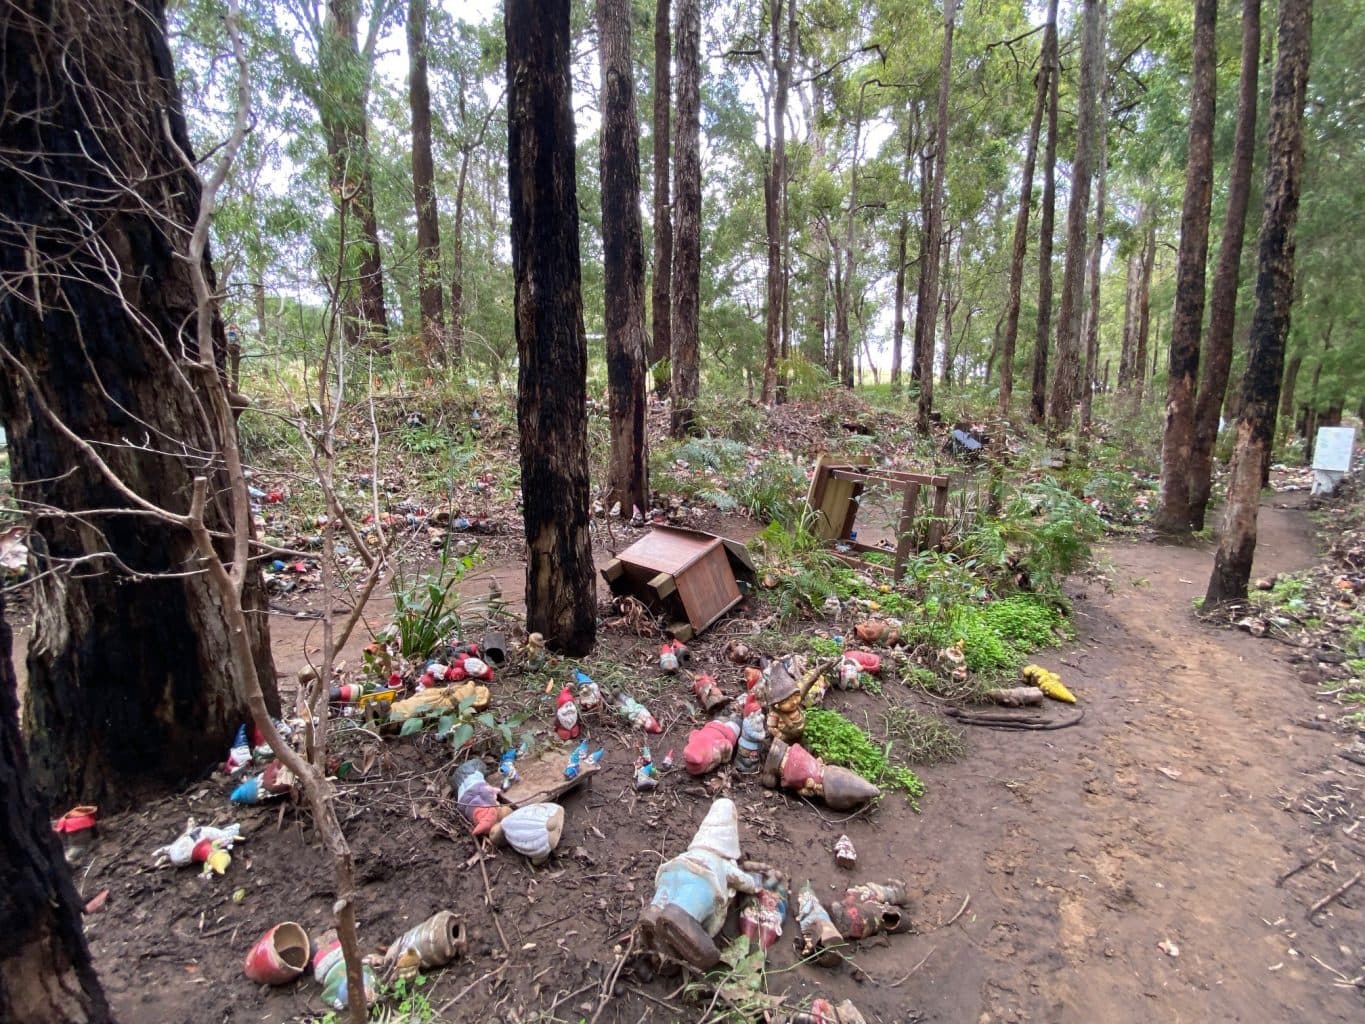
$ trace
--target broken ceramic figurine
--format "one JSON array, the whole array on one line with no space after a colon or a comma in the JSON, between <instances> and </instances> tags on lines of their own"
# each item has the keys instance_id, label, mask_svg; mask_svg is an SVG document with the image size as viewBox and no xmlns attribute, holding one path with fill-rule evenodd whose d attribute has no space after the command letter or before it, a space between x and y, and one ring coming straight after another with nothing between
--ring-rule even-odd
<instances>
[{"instance_id":1,"label":"broken ceramic figurine","mask_svg":"<svg viewBox=\"0 0 1365 1024\"><path fill-rule=\"evenodd\" d=\"M897 879L884 884L866 883L850 888L831 905L830 913L835 926L846 939L862 939L884 932L892 933L907 931L911 925L909 918L901 909L909 904L905 884Z\"/></svg>"},{"instance_id":2,"label":"broken ceramic figurine","mask_svg":"<svg viewBox=\"0 0 1365 1024\"><path fill-rule=\"evenodd\" d=\"M750 873L741 869L737 810L732 800L723 797L714 802L686 851L661 865L656 874L654 898L640 916L640 934L644 948L663 956L684 961L701 970L708 970L720 962L720 952L713 938L723 926L734 892L754 893L761 887Z\"/></svg>"},{"instance_id":3,"label":"broken ceramic figurine","mask_svg":"<svg viewBox=\"0 0 1365 1024\"><path fill-rule=\"evenodd\" d=\"M808 879L798 893L796 912L799 930L797 941L798 954L804 959L810 959L819 966L832 967L840 963L842 959L837 947L843 943L843 938L833 923L829 914L817 897Z\"/></svg>"},{"instance_id":4,"label":"broken ceramic figurine","mask_svg":"<svg viewBox=\"0 0 1365 1024\"><path fill-rule=\"evenodd\" d=\"M847 835L843 833L835 843L834 852L836 863L840 868L851 869L856 865L857 855L854 845Z\"/></svg>"},{"instance_id":5,"label":"broken ceramic figurine","mask_svg":"<svg viewBox=\"0 0 1365 1024\"><path fill-rule=\"evenodd\" d=\"M728 719L710 721L690 733L684 749L684 766L689 775L700 776L730 762L741 731L740 719L736 716Z\"/></svg>"},{"instance_id":6,"label":"broken ceramic figurine","mask_svg":"<svg viewBox=\"0 0 1365 1024\"><path fill-rule=\"evenodd\" d=\"M557 846L562 836L565 819L564 809L556 803L538 803L525 806L512 812L492 826L489 832L490 837L494 843L505 843L517 852L529 858L534 866L545 862Z\"/></svg>"},{"instance_id":7,"label":"broken ceramic figurine","mask_svg":"<svg viewBox=\"0 0 1365 1024\"><path fill-rule=\"evenodd\" d=\"M707 673L698 673L693 680L692 689L705 713L710 714L729 703L731 698L721 690L715 678Z\"/></svg>"},{"instance_id":8,"label":"broken ceramic figurine","mask_svg":"<svg viewBox=\"0 0 1365 1024\"><path fill-rule=\"evenodd\" d=\"M764 764L762 783L769 788L786 788L804 796L821 797L828 806L836 810L851 810L881 795L879 788L848 769L838 766L830 765L806 751L800 744L790 744L774 739Z\"/></svg>"}]
</instances>

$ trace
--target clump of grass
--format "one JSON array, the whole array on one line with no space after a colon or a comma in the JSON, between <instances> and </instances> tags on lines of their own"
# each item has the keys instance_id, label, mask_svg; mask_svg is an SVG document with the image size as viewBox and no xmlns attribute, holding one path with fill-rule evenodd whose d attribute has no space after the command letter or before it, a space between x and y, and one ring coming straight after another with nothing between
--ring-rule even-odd
<instances>
[{"instance_id":1,"label":"clump of grass","mask_svg":"<svg viewBox=\"0 0 1365 1024\"><path fill-rule=\"evenodd\" d=\"M933 764L958 758L966 751L962 732L948 725L943 719L901 706L893 706L884 713L886 736L900 756L910 764Z\"/></svg>"},{"instance_id":2,"label":"clump of grass","mask_svg":"<svg viewBox=\"0 0 1365 1024\"><path fill-rule=\"evenodd\" d=\"M863 729L837 712L823 708L812 708L806 712L806 724L801 743L811 752L828 763L849 768L865 779L883 787L902 791L913 804L925 793L923 784L913 771L889 761L890 746L878 747Z\"/></svg>"}]
</instances>

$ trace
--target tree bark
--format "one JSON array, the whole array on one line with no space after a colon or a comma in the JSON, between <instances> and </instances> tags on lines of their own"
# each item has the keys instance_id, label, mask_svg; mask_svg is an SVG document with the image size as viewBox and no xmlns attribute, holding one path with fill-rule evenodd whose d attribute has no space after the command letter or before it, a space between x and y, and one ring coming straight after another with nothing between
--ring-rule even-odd
<instances>
[{"instance_id":1,"label":"tree bark","mask_svg":"<svg viewBox=\"0 0 1365 1024\"><path fill-rule=\"evenodd\" d=\"M1302 118L1311 51L1312 0L1280 4L1277 45L1278 51L1271 98L1262 221L1258 246L1258 268L1248 364L1242 383L1243 400L1221 537L1206 595L1206 607L1246 597L1256 542L1257 515L1262 474L1271 452L1293 296L1294 268L1294 237L1303 161Z\"/></svg>"},{"instance_id":2,"label":"tree bark","mask_svg":"<svg viewBox=\"0 0 1365 1024\"><path fill-rule=\"evenodd\" d=\"M17 684L11 660L11 631L4 617L4 596L0 593L0 787L7 796L0 811L0 857L5 885L0 886L0 1019L15 1021L42 1021L57 1024L102 1024L113 1019L94 969L82 930L81 905L50 821L47 807L34 791L18 721Z\"/></svg>"},{"instance_id":3,"label":"tree bark","mask_svg":"<svg viewBox=\"0 0 1365 1024\"><path fill-rule=\"evenodd\" d=\"M347 326L352 338L380 351L387 350L387 321L380 245L374 207L366 109L371 69L363 64L356 39L358 14L356 0L328 0L319 50L319 116L328 144L330 186L336 202L346 208L351 225L346 248L355 252L358 293L347 298Z\"/></svg>"},{"instance_id":4,"label":"tree bark","mask_svg":"<svg viewBox=\"0 0 1365 1024\"><path fill-rule=\"evenodd\" d=\"M516 339L518 348L518 412L524 522L528 552L526 583L527 630L541 632L550 646L573 656L588 653L595 639L596 590L588 524L589 481L586 404L587 345L583 324L571 76L569 0L506 0L505 9L506 62L508 90L508 164Z\"/></svg>"},{"instance_id":5,"label":"tree bark","mask_svg":"<svg viewBox=\"0 0 1365 1024\"><path fill-rule=\"evenodd\" d=\"M655 366L655 390L661 397L667 395L670 383L669 374L658 369L671 358L670 309L673 239L670 203L670 110L671 96L670 65L671 61L670 0L656 0L654 33L653 158L653 224L652 345L651 361Z\"/></svg>"},{"instance_id":6,"label":"tree bark","mask_svg":"<svg viewBox=\"0 0 1365 1024\"><path fill-rule=\"evenodd\" d=\"M854 384L855 345L851 336L851 316L857 265L858 242L856 233L858 200L858 178L866 84L859 89L854 127L848 207L842 251L836 244L835 305L835 337L839 378L845 387L852 388Z\"/></svg>"},{"instance_id":7,"label":"tree bark","mask_svg":"<svg viewBox=\"0 0 1365 1024\"><path fill-rule=\"evenodd\" d=\"M411 158L417 231L417 266L422 346L429 360L443 353L444 305L440 276L440 238L431 141L431 107L428 83L426 42L427 0L409 0L407 23L409 63L409 97L412 126L412 149Z\"/></svg>"},{"instance_id":8,"label":"tree bark","mask_svg":"<svg viewBox=\"0 0 1365 1024\"><path fill-rule=\"evenodd\" d=\"M1256 125L1260 35L1260 0L1243 0L1241 64L1234 144L1228 179L1228 206L1210 298L1210 319L1202 357L1203 369L1195 404L1189 475L1189 526L1195 532L1203 528L1211 491L1213 455L1231 365L1239 275L1254 159Z\"/></svg>"},{"instance_id":9,"label":"tree bark","mask_svg":"<svg viewBox=\"0 0 1365 1024\"><path fill-rule=\"evenodd\" d=\"M464 234L466 185L471 153L468 147L462 151L455 198L455 211L453 225L450 324L450 361L457 364L462 360L464 347Z\"/></svg>"},{"instance_id":10,"label":"tree bark","mask_svg":"<svg viewBox=\"0 0 1365 1024\"><path fill-rule=\"evenodd\" d=\"M774 99L771 155L765 178L765 225L767 236L767 299L765 315L765 356L761 400L767 406L774 402L777 383L777 366L782 334L782 314L784 298L782 199L786 176L786 117L792 53L782 56L782 32L783 0L770 0L770 56ZM796 0L787 0L793 7Z\"/></svg>"},{"instance_id":11,"label":"tree bark","mask_svg":"<svg viewBox=\"0 0 1365 1024\"><path fill-rule=\"evenodd\" d=\"M1081 430L1088 435L1092 424L1093 400L1098 360L1101 286L1101 260L1104 246L1107 169L1108 104L1109 90L1105 43L1107 24L1107 1L1100 0L1099 13L1100 33L1099 73L1101 78L1098 125L1095 228L1091 244L1087 274L1088 298L1084 320L1084 367L1081 379Z\"/></svg>"},{"instance_id":12,"label":"tree bark","mask_svg":"<svg viewBox=\"0 0 1365 1024\"><path fill-rule=\"evenodd\" d=\"M611 442L608 504L619 502L623 518L648 511L646 414L647 408L644 266L640 205L639 128L631 63L631 0L597 0L602 103L600 164L605 295L604 306Z\"/></svg>"},{"instance_id":13,"label":"tree bark","mask_svg":"<svg viewBox=\"0 0 1365 1024\"><path fill-rule=\"evenodd\" d=\"M1076 132L1077 137L1068 202L1067 246L1057 324L1056 362L1049 402L1049 433L1059 435L1070 428L1076 399L1079 370L1079 352L1084 292L1087 223L1092 173L1092 155L1095 133L1096 79L1101 49L1100 22L1098 0L1082 0L1083 32Z\"/></svg>"},{"instance_id":14,"label":"tree bark","mask_svg":"<svg viewBox=\"0 0 1365 1024\"><path fill-rule=\"evenodd\" d=\"M674 160L675 208L675 228L671 291L672 433L677 437L696 432L695 405L699 390L699 307L701 187L700 158L700 0L679 0L676 6L677 118Z\"/></svg>"},{"instance_id":15,"label":"tree bark","mask_svg":"<svg viewBox=\"0 0 1365 1024\"><path fill-rule=\"evenodd\" d=\"M916 415L917 429L926 434L930 428L930 416L933 406L933 361L939 285L938 281L947 157L948 103L951 80L952 46L958 0L944 0L944 32L939 70L934 153L933 185L926 227L926 245L921 270L920 301L917 305L915 342L917 362L921 368Z\"/></svg>"},{"instance_id":16,"label":"tree bark","mask_svg":"<svg viewBox=\"0 0 1365 1024\"><path fill-rule=\"evenodd\" d=\"M1147 375L1147 358L1150 329L1150 305L1151 283L1154 267L1156 249L1155 234L1155 217L1153 211L1150 206L1145 208L1146 224L1142 260L1140 288L1138 298L1138 313L1137 336L1134 353L1133 388L1135 406L1141 406Z\"/></svg>"},{"instance_id":17,"label":"tree bark","mask_svg":"<svg viewBox=\"0 0 1365 1024\"><path fill-rule=\"evenodd\" d=\"M1001 416L1008 417L1012 398L1014 361L1018 332L1022 287L1038 142L1049 91L1050 69L1055 59L1056 43L1057 0L1049 0L1039 70L1035 78L1035 101L1028 134L1021 177L1020 199L1012 245L1004 333L1000 348L999 411Z\"/></svg>"},{"instance_id":18,"label":"tree bark","mask_svg":"<svg viewBox=\"0 0 1365 1024\"><path fill-rule=\"evenodd\" d=\"M1055 209L1055 179L1058 109L1058 90L1060 71L1054 42L1051 63L1046 67L1048 95L1047 132L1044 157L1044 179L1040 217L1039 270L1039 291L1036 338L1033 357L1030 399L1030 422L1035 425L1043 423L1045 414L1053 293L1053 252Z\"/></svg>"},{"instance_id":19,"label":"tree bark","mask_svg":"<svg viewBox=\"0 0 1365 1024\"><path fill-rule=\"evenodd\" d=\"M1119 363L1118 388L1122 390L1129 385L1135 358L1138 294L1140 286L1142 266L1141 248L1129 254L1127 262L1124 321Z\"/></svg>"},{"instance_id":20,"label":"tree bark","mask_svg":"<svg viewBox=\"0 0 1365 1024\"><path fill-rule=\"evenodd\" d=\"M951 274L953 245L952 232L948 231L943 252L942 282L940 304L942 311L944 350L940 382L946 388L953 384L953 315L960 299L954 300L953 295Z\"/></svg>"},{"instance_id":21,"label":"tree bark","mask_svg":"<svg viewBox=\"0 0 1365 1024\"><path fill-rule=\"evenodd\" d=\"M1191 523L1190 482L1196 380L1199 366L1212 186L1213 158L1212 148L1216 91L1216 30L1217 0L1195 0L1191 107L1185 188L1177 266L1175 308L1170 346L1165 425L1162 448L1160 504L1153 521L1158 528L1171 533L1187 533Z\"/></svg>"},{"instance_id":22,"label":"tree bark","mask_svg":"<svg viewBox=\"0 0 1365 1024\"><path fill-rule=\"evenodd\" d=\"M908 214L902 214L897 237L895 286L894 291L894 317L892 347L892 359L890 373L890 387L892 395L898 395L900 391L905 325L905 285L907 238L908 234Z\"/></svg>"},{"instance_id":23,"label":"tree bark","mask_svg":"<svg viewBox=\"0 0 1365 1024\"><path fill-rule=\"evenodd\" d=\"M193 476L209 474L215 498L205 513L212 528L231 533L232 518L221 470L222 436L205 410L206 382L185 364L198 357L196 297L187 252L201 193L199 179L185 167L191 149L166 38L163 3L138 6L104 0L25 1L8 5L2 16L6 101L0 121L0 164L9 186L0 190L0 278L14 284L0 295L0 411L9 439L12 481L30 509L38 568L24 713L34 785L53 803L91 802L113 810L148 785L160 787L201 775L222 753L247 711L232 682L229 631L214 588L203 574L185 572L196 552L191 534L134 511L135 498L184 514ZM258 573L249 573L243 597L255 665L275 701L264 595ZM225 374L226 338L215 309L212 326L219 374ZM122 486L97 471L81 442L94 446ZM203 268L211 288L217 289L206 251ZM36 74L33 69L60 67L63 74Z\"/></svg>"}]
</instances>

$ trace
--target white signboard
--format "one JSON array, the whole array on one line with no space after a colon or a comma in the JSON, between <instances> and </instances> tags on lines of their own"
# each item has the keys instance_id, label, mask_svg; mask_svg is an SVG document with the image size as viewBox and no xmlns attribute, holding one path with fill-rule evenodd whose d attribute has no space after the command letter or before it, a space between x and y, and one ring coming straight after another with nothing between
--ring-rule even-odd
<instances>
[{"instance_id":1,"label":"white signboard","mask_svg":"<svg viewBox=\"0 0 1365 1024\"><path fill-rule=\"evenodd\" d=\"M1355 427L1322 427L1318 429L1314 450L1313 469L1333 472L1350 473Z\"/></svg>"}]
</instances>

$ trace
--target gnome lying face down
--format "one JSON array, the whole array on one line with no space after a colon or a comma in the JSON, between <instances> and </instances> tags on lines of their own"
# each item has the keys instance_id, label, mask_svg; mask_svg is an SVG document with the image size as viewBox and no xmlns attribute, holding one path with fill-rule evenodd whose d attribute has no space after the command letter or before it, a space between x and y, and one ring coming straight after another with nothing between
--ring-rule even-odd
<instances>
[{"instance_id":1,"label":"gnome lying face down","mask_svg":"<svg viewBox=\"0 0 1365 1024\"><path fill-rule=\"evenodd\" d=\"M729 798L716 799L685 852L661 865L656 874L656 894L639 919L643 946L662 955L683 960L704 971L716 965L721 957L713 938L723 926L733 892L756 893L762 881L739 866L740 851L736 805Z\"/></svg>"}]
</instances>

